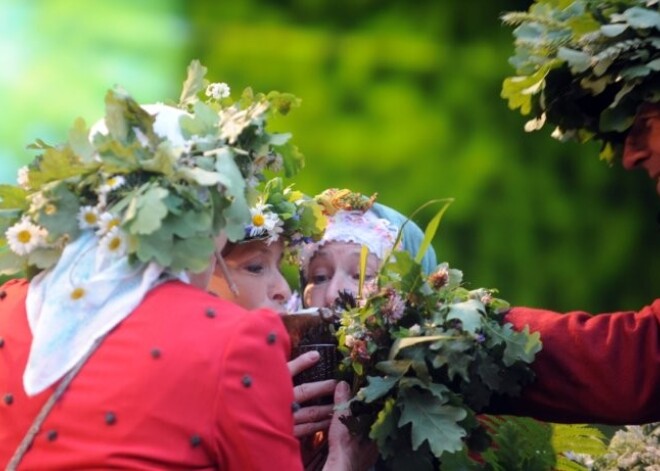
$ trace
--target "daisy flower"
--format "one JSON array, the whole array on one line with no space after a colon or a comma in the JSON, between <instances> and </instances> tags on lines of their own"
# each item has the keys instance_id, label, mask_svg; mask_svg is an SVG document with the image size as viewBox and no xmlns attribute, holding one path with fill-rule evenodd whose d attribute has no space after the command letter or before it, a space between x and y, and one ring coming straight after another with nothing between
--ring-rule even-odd
<instances>
[{"instance_id":1,"label":"daisy flower","mask_svg":"<svg viewBox=\"0 0 660 471\"><path fill-rule=\"evenodd\" d=\"M122 175L117 175L107 179L99 188L98 191L101 194L106 194L119 188L125 183L125 179Z\"/></svg>"},{"instance_id":2,"label":"daisy flower","mask_svg":"<svg viewBox=\"0 0 660 471\"><path fill-rule=\"evenodd\" d=\"M213 83L209 84L206 90L206 95L216 100L228 97L230 94L230 88L224 81L219 83Z\"/></svg>"},{"instance_id":3,"label":"daisy flower","mask_svg":"<svg viewBox=\"0 0 660 471\"><path fill-rule=\"evenodd\" d=\"M47 230L33 223L25 218L7 229L5 236L11 250L19 256L24 256L29 254L36 248L44 244L48 234Z\"/></svg>"},{"instance_id":4,"label":"daisy flower","mask_svg":"<svg viewBox=\"0 0 660 471\"><path fill-rule=\"evenodd\" d=\"M270 205L261 203L257 203L253 208L250 208L251 222L248 227L249 231L249 237L256 237L264 234L268 231L267 225L267 221L273 214L269 211Z\"/></svg>"},{"instance_id":5,"label":"daisy flower","mask_svg":"<svg viewBox=\"0 0 660 471\"><path fill-rule=\"evenodd\" d=\"M126 235L119 227L115 226L108 231L101 239L100 243L101 253L119 257L125 255L127 252L127 239Z\"/></svg>"},{"instance_id":6,"label":"daisy flower","mask_svg":"<svg viewBox=\"0 0 660 471\"><path fill-rule=\"evenodd\" d=\"M99 211L97 207L91 206L85 206L80 208L78 216L78 220L80 229L91 229L96 228L99 223Z\"/></svg>"},{"instance_id":7,"label":"daisy flower","mask_svg":"<svg viewBox=\"0 0 660 471\"><path fill-rule=\"evenodd\" d=\"M118 217L109 212L105 212L99 216L98 220L98 224L99 228L96 233L100 236L104 236L106 234L115 227L120 225L121 221Z\"/></svg>"},{"instance_id":8,"label":"daisy flower","mask_svg":"<svg viewBox=\"0 0 660 471\"><path fill-rule=\"evenodd\" d=\"M27 166L22 166L24 167L19 168L18 172L17 181L18 184L21 188L26 190L30 188L29 181L29 170Z\"/></svg>"}]
</instances>

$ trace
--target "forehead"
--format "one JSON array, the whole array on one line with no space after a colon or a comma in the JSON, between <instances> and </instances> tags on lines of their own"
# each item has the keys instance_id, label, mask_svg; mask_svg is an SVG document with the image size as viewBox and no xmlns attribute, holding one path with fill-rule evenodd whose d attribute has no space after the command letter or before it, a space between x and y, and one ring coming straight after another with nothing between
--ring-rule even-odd
<instances>
[{"instance_id":1,"label":"forehead","mask_svg":"<svg viewBox=\"0 0 660 471\"><path fill-rule=\"evenodd\" d=\"M250 256L260 254L266 256L278 258L283 254L283 243L280 241L273 242L269 244L261 240L250 240L252 241L243 242L236 244L228 254L226 258L232 259L249 257Z\"/></svg>"},{"instance_id":2,"label":"forehead","mask_svg":"<svg viewBox=\"0 0 660 471\"><path fill-rule=\"evenodd\" d=\"M310 261L310 265L316 261L320 262L345 263L358 264L361 253L361 245L356 243L348 242L333 241L325 244L317 250ZM376 255L370 252L367 260L369 264L378 263L379 259Z\"/></svg>"}]
</instances>

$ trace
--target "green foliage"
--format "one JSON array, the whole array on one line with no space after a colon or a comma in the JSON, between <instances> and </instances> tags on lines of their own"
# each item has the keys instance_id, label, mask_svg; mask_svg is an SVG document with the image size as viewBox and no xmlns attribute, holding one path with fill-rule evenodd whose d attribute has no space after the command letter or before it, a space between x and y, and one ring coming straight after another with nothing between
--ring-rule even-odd
<instances>
[{"instance_id":1,"label":"green foliage","mask_svg":"<svg viewBox=\"0 0 660 471\"><path fill-rule=\"evenodd\" d=\"M438 467L448 453L451 461L461 460L461 451L477 446L484 431L474 417L498 395L518 395L521 387L533 379L529 365L541 348L539 336L528 331L516 332L502 320L508 304L493 297L493 291L482 289L469 291L462 286L461 273L442 264L428 277L423 276L419 263L407 251L394 251L383 263L374 285L360 290L361 297L346 305L337 334L339 348L344 357L342 364L345 370L353 374L355 397L350 401L352 416L344 420L352 433L367 435L377 443L381 457L394 469L402 465L400 453L426 466ZM440 221L436 216L427 229L427 235L432 238ZM524 465L537 463L531 459Z\"/></svg>"},{"instance_id":2,"label":"green foliage","mask_svg":"<svg viewBox=\"0 0 660 471\"><path fill-rule=\"evenodd\" d=\"M557 469L560 471L585 470L585 467L567 458L571 454L585 454L593 457L597 457L603 454L606 448L604 434L596 428L587 425L577 424L552 424L552 446L557 456Z\"/></svg>"},{"instance_id":3,"label":"green foliage","mask_svg":"<svg viewBox=\"0 0 660 471\"><path fill-rule=\"evenodd\" d=\"M552 433L551 425L528 418L489 416L487 423L495 445L482 454L488 469L496 471L525 471L530 470L541 471L554 469L555 461L555 455L550 440Z\"/></svg>"},{"instance_id":4,"label":"green foliage","mask_svg":"<svg viewBox=\"0 0 660 471\"><path fill-rule=\"evenodd\" d=\"M533 118L526 126L526 130L538 130L546 121L557 127L553 135L562 140L572 138L584 143L594 137L602 142L601 158L611 159L620 156L625 135L642 103L660 101L660 86L654 73L660 61L660 15L656 6L645 0L621 1L580 0L565 4L550 0L536 0L527 13L510 13L503 16L503 22L515 25L516 53L511 62L516 68L517 76L505 79L502 90L502 97L508 99L510 109L519 109L523 115L531 114Z\"/></svg>"},{"instance_id":5,"label":"green foliage","mask_svg":"<svg viewBox=\"0 0 660 471\"><path fill-rule=\"evenodd\" d=\"M269 95L246 93L234 103L225 84L209 84L204 78L206 69L194 60L189 67L179 108L161 106L156 113L164 116L160 129L156 130L156 118L121 89L110 90L106 96L105 129L97 128L89 143L89 131L81 120L76 121L66 144L54 147L37 142L34 147L43 151L19 176L19 187L0 186L0 227L4 228L1 246L11 249L2 255L2 273L34 272L54 266L66 244L76 239L82 230L93 230L99 237L99 245L108 255L123 256L146 263L154 261L176 273L185 270L199 272L207 266L214 249L214 238L223 227L231 241L243 239L250 216L247 200L266 170L277 171L282 167L282 158L276 150L290 141L291 134L272 134L266 130L266 117L287 113L296 102L294 96L276 93ZM206 85L207 100L203 101L199 96Z\"/></svg>"}]
</instances>

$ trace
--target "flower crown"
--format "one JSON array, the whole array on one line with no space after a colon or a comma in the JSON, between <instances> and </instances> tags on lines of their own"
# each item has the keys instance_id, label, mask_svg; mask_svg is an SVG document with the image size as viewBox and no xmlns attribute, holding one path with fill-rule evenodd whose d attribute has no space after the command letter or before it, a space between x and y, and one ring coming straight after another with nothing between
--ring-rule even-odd
<instances>
[{"instance_id":1,"label":"flower crown","mask_svg":"<svg viewBox=\"0 0 660 471\"><path fill-rule=\"evenodd\" d=\"M332 188L324 191L315 197L316 201L321 204L326 214L330 216L334 215L338 210L351 211L358 211L365 212L371 208L376 200L377 194L368 197L359 193L346 189L340 189Z\"/></svg>"},{"instance_id":2,"label":"flower crown","mask_svg":"<svg viewBox=\"0 0 660 471\"><path fill-rule=\"evenodd\" d=\"M247 198L255 185L264 179L263 170L284 171L288 177L302 167L303 157L290 142L291 135L270 133L266 129L267 118L278 113L284 115L300 102L293 95L272 92L267 95L255 94L248 87L237 101L232 100L225 84L209 84L204 78L207 70L197 60L189 65L179 103L175 106L155 105L156 117L118 88L107 92L105 121L92 137L82 118L76 121L67 142L59 146L50 146L39 140L32 147L42 152L29 166L19 171L18 186L0 184L0 274L14 274L24 270L29 275L52 266L57 262L65 246L85 231L96 231L101 247L111 255L128 256L130 261L155 262L173 272L204 270L214 249L213 240L222 228L231 240L242 240L250 215ZM206 99L199 98L206 90Z\"/></svg>"},{"instance_id":3,"label":"flower crown","mask_svg":"<svg viewBox=\"0 0 660 471\"><path fill-rule=\"evenodd\" d=\"M291 186L284 188L281 178L277 177L267 182L257 201L250 209L251 218L250 222L245 228L245 240L262 239L269 244L282 238L289 247L316 241L321 238L327 224L327 220L322 211L322 206L313 199L298 191L293 190Z\"/></svg>"},{"instance_id":4,"label":"flower crown","mask_svg":"<svg viewBox=\"0 0 660 471\"><path fill-rule=\"evenodd\" d=\"M314 198L323 208L324 212L327 216L327 225L321 239L315 243L307 243L302 248L300 260L302 271L306 273L310 262L317 250L325 244L332 241L354 243L365 246L382 261L389 251L393 249L397 241L399 228L386 219L380 218L370 210L376 200L376 194L369 197L346 189L328 189Z\"/></svg>"},{"instance_id":5,"label":"flower crown","mask_svg":"<svg viewBox=\"0 0 660 471\"><path fill-rule=\"evenodd\" d=\"M510 109L520 108L521 114L534 117L525 126L526 131L542 129L546 121L557 127L552 136L561 140L574 139L582 143L594 138L602 141L601 158L610 161L621 156L626 135L640 106L645 102L656 103L660 101L660 88L657 73L660 68L660 50L658 34L660 19L656 0L629 0L624 2L609 0L576 0L569 3L552 0L536 0L527 12L511 12L503 16L504 23L518 26L514 29L516 53L510 60L518 75L504 80L501 97L508 99Z\"/></svg>"}]
</instances>

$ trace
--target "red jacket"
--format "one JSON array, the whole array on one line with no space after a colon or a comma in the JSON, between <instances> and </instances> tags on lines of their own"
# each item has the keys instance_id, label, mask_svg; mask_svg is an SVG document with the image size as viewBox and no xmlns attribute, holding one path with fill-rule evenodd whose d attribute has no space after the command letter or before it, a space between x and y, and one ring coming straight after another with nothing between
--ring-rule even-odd
<instances>
[{"instance_id":1,"label":"red jacket","mask_svg":"<svg viewBox=\"0 0 660 471\"><path fill-rule=\"evenodd\" d=\"M269 469L296 470L301 468L298 442L293 436L292 402L293 390L286 362L290 347L287 333L276 314L266 311L249 312L180 282L169 282L151 291L139 307L112 331L84 366L46 420L18 469L101 469L118 468L139 470L187 469L258 470ZM27 283L23 280L12 280L0 288L0 437L0 468L4 468L41 407L53 389L29 398L23 392L22 379L31 340L25 309Z\"/></svg>"},{"instance_id":2,"label":"red jacket","mask_svg":"<svg viewBox=\"0 0 660 471\"><path fill-rule=\"evenodd\" d=\"M497 413L525 415L552 422L630 424L660 421L660 298L638 312L622 312L592 316L584 312L571 312L563 315L545 310L517 307L507 313L506 320L519 330L529 324L530 330L540 332L543 348L532 366L537 376L535 382L523 390L523 395L497 407Z\"/></svg>"}]
</instances>

